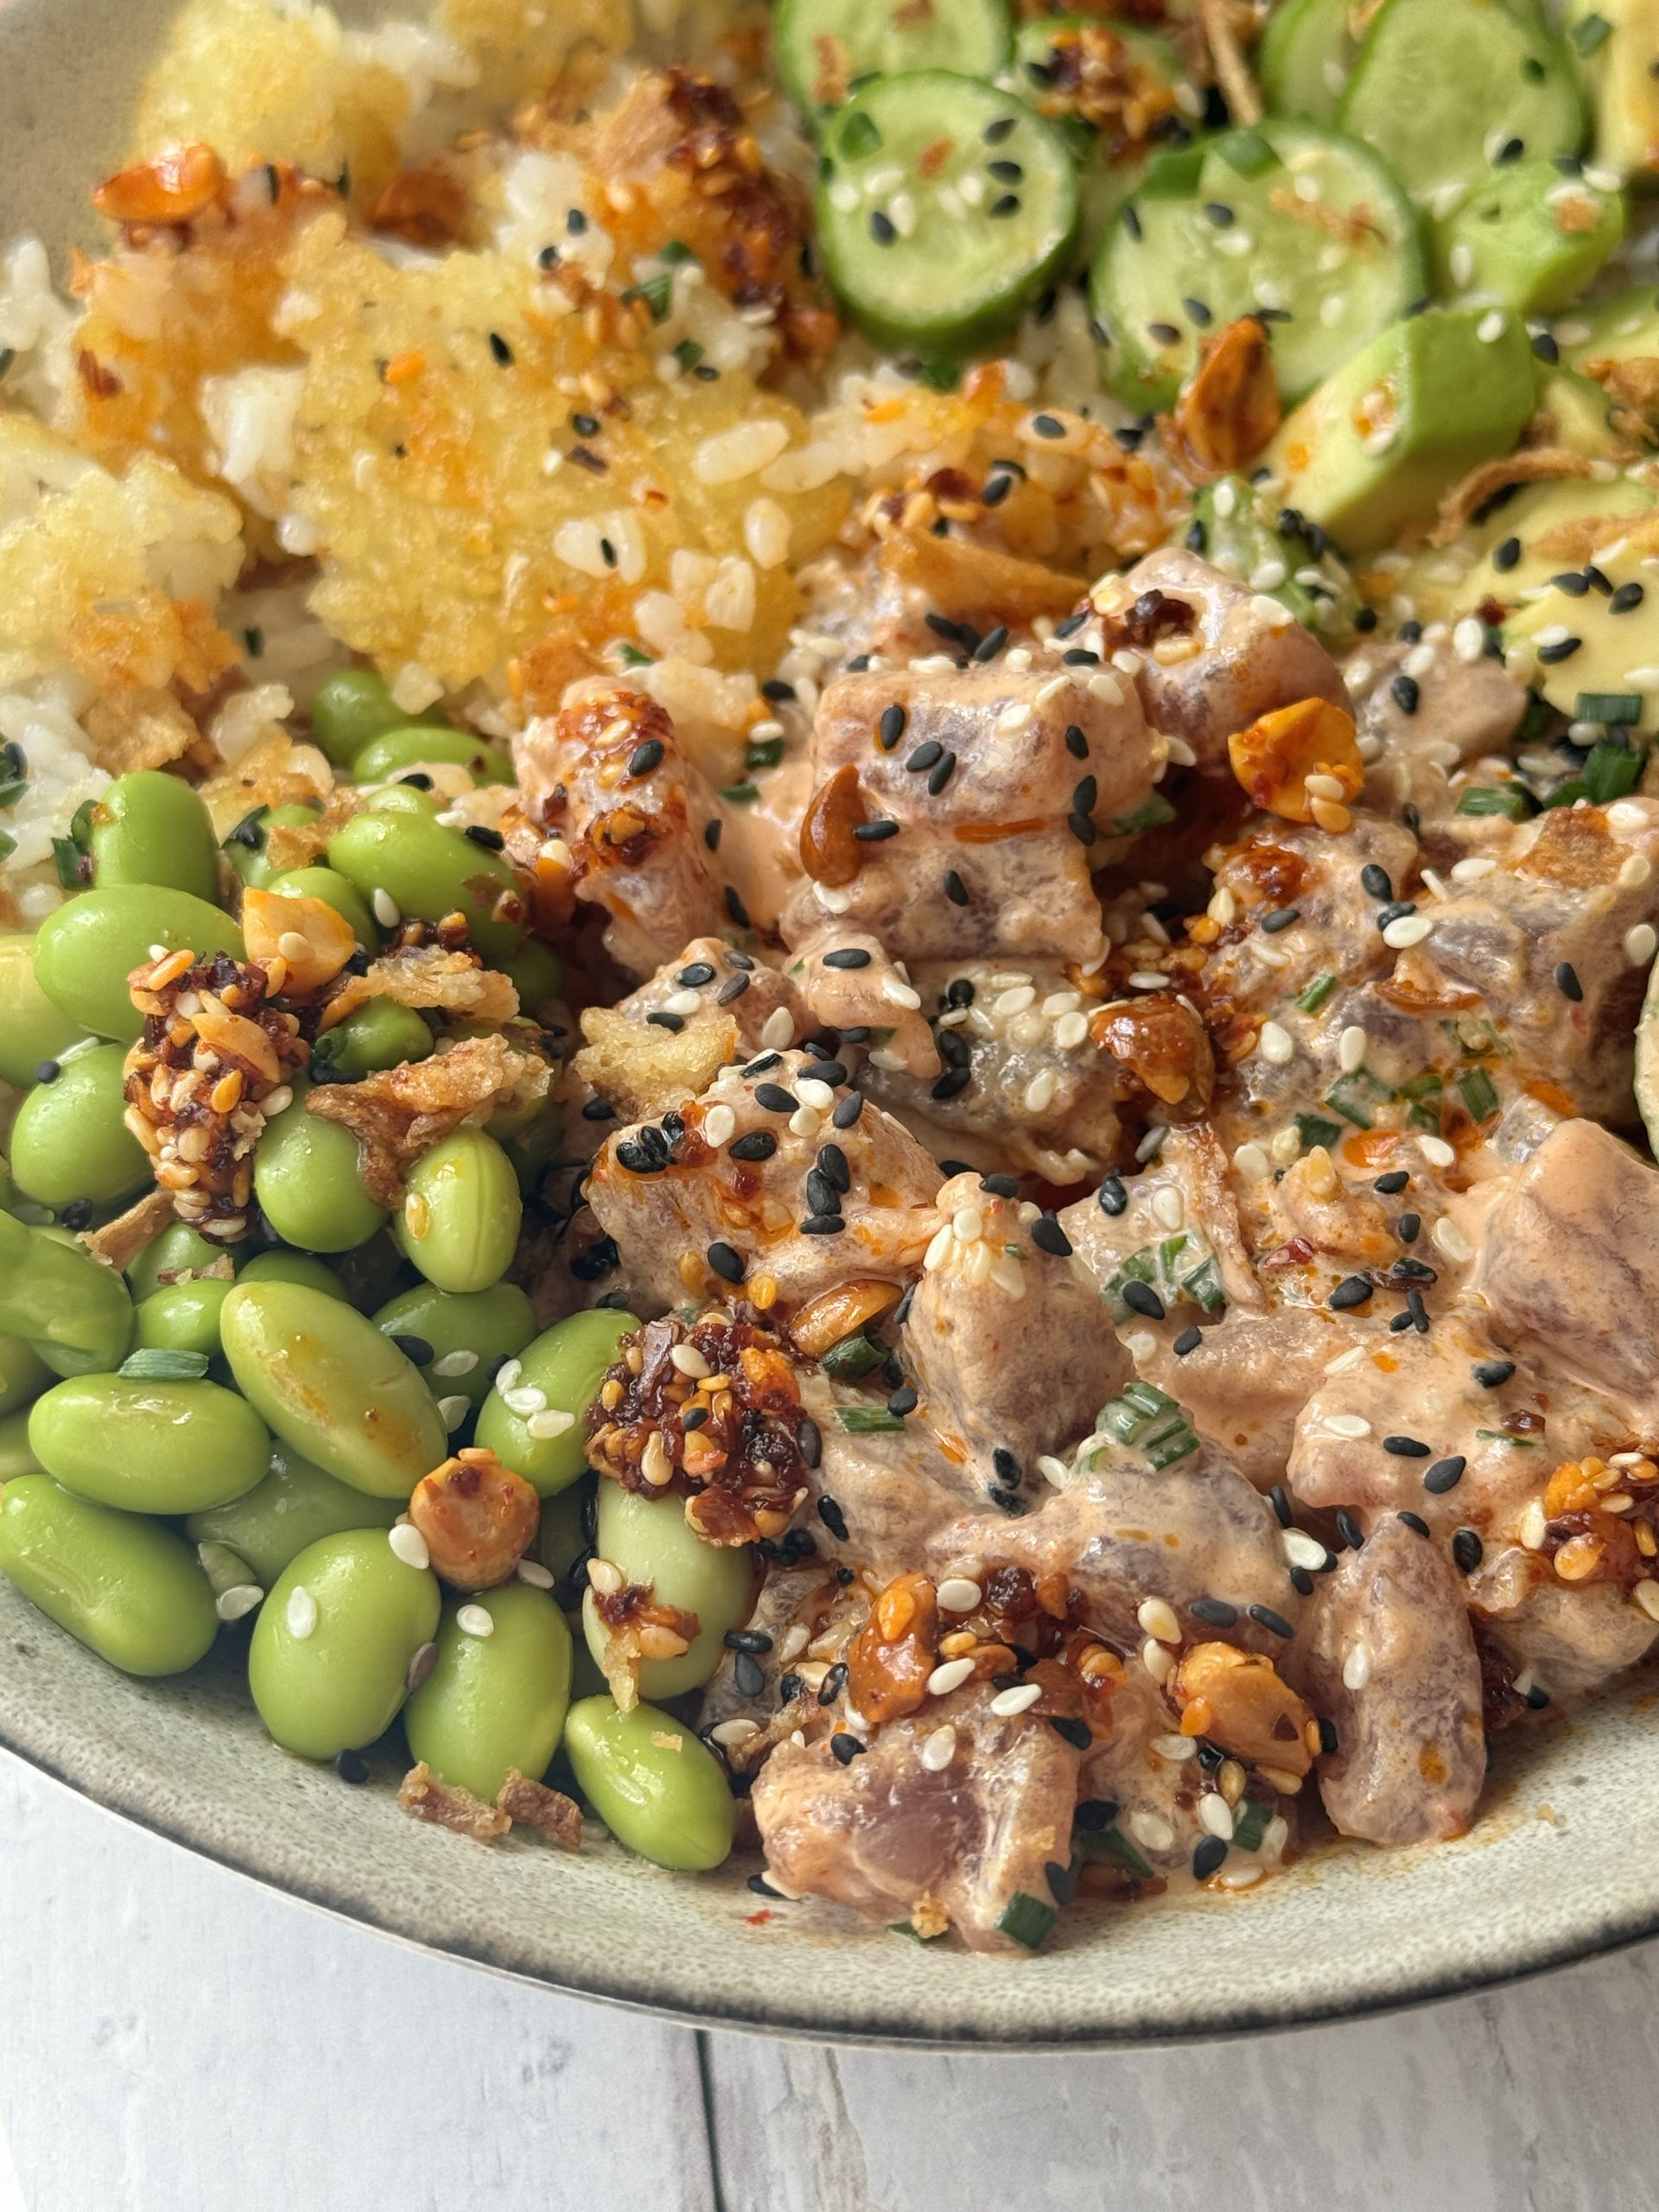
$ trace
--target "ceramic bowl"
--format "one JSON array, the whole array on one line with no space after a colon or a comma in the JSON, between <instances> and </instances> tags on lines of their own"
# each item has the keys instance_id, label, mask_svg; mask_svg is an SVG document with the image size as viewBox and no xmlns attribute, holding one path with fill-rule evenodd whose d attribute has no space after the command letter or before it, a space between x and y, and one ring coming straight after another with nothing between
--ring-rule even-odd
<instances>
[{"instance_id":1,"label":"ceramic bowl","mask_svg":"<svg viewBox=\"0 0 1659 2212\"><path fill-rule=\"evenodd\" d=\"M823 1906L771 1903L745 1887L753 1861L711 1878L673 1877L604 1844L569 1858L518 1834L488 1849L415 1823L397 1809L391 1760L361 1789L281 1753L264 1738L242 1686L242 1630L189 1677L149 1685L115 1675L0 1582L0 1744L118 1815L279 1890L414 1942L572 1992L689 2018L827 2038L1032 2049L1147 2044L1312 2023L1481 1987L1617 1946L1659 1930L1652 1840L1659 1824L1659 1733L1637 1684L1501 1753L1479 1824L1458 1843L1397 1854L1337 1847L1247 1895L1068 1910L1046 1952L1028 1961L981 1957L854 1927ZM0 24L0 230L37 229L59 257L72 238L93 241L85 192L122 152L125 118L172 0L4 0Z\"/></svg>"}]
</instances>

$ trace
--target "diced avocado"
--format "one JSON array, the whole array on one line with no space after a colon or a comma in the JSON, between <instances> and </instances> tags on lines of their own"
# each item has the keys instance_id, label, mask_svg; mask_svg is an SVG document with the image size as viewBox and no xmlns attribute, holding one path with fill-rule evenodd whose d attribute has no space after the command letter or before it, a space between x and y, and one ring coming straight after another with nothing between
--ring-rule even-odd
<instances>
[{"instance_id":1,"label":"diced avocado","mask_svg":"<svg viewBox=\"0 0 1659 2212\"><path fill-rule=\"evenodd\" d=\"M1564 37L1578 55L1592 106L1594 154L1597 162L1622 175L1637 175L1659 169L1659 80L1651 73L1656 56L1655 21L1650 0L1568 0L1563 23Z\"/></svg>"},{"instance_id":2,"label":"diced avocado","mask_svg":"<svg viewBox=\"0 0 1659 2212\"><path fill-rule=\"evenodd\" d=\"M1239 476L1228 476L1205 488L1196 498L1188 543L1224 573L1281 602L1299 622L1327 636L1350 630L1358 599L1347 572L1332 553L1321 531L1310 533L1303 518Z\"/></svg>"},{"instance_id":3,"label":"diced avocado","mask_svg":"<svg viewBox=\"0 0 1659 2212\"><path fill-rule=\"evenodd\" d=\"M1348 552L1368 550L1391 540L1404 525L1429 518L1445 490L1469 469L1510 449L1535 407L1534 360L1523 324L1505 308L1424 312L1391 326L1336 372L1285 420L1262 459L1281 484L1282 500L1319 524Z\"/></svg>"},{"instance_id":4,"label":"diced avocado","mask_svg":"<svg viewBox=\"0 0 1659 2212\"><path fill-rule=\"evenodd\" d=\"M1580 174L1562 175L1550 160L1541 156L1518 159L1492 168L1434 230L1435 258L1444 289L1502 300L1525 315L1544 315L1560 309L1586 284L1618 246L1624 234L1625 207L1623 193L1603 188Z\"/></svg>"},{"instance_id":5,"label":"diced avocado","mask_svg":"<svg viewBox=\"0 0 1659 2212\"><path fill-rule=\"evenodd\" d=\"M1554 323L1553 333L1563 365L1581 372L1593 360L1659 358L1659 290L1650 283L1625 289L1589 306L1572 308Z\"/></svg>"},{"instance_id":6,"label":"diced avocado","mask_svg":"<svg viewBox=\"0 0 1659 2212\"><path fill-rule=\"evenodd\" d=\"M1489 598L1506 606L1519 606L1525 595L1581 560L1580 526L1590 517L1605 523L1599 542L1615 543L1629 517L1653 507L1653 494L1644 486L1622 475L1605 481L1579 477L1522 486L1478 528L1481 551L1455 593L1452 613L1471 612Z\"/></svg>"},{"instance_id":7,"label":"diced avocado","mask_svg":"<svg viewBox=\"0 0 1659 2212\"><path fill-rule=\"evenodd\" d=\"M1613 410L1607 394L1596 381L1569 371L1556 370L1540 380L1537 412L1548 417L1553 427L1548 442L1593 460L1630 461L1637 448L1630 438L1615 428L1610 417Z\"/></svg>"},{"instance_id":8,"label":"diced avocado","mask_svg":"<svg viewBox=\"0 0 1659 2212\"><path fill-rule=\"evenodd\" d=\"M1632 735L1651 736L1659 730L1659 570L1648 565L1644 547L1630 537L1594 552L1593 564L1608 588L1570 589L1555 582L1510 618L1503 627L1507 664L1518 680L1530 683L1551 706L1573 719L1594 720L1618 726ZM1579 578L1580 563L1567 564L1562 573Z\"/></svg>"}]
</instances>

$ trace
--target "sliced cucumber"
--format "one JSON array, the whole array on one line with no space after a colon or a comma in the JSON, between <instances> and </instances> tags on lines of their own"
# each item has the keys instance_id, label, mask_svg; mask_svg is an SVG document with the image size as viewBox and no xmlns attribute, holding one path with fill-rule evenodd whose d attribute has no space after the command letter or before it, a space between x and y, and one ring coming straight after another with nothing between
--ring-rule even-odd
<instances>
[{"instance_id":1,"label":"sliced cucumber","mask_svg":"<svg viewBox=\"0 0 1659 2212\"><path fill-rule=\"evenodd\" d=\"M1350 0L1288 0L1270 16L1258 51L1258 67L1263 89L1273 112L1328 125L1334 122L1338 103L1351 75L1358 48L1349 29Z\"/></svg>"},{"instance_id":2,"label":"sliced cucumber","mask_svg":"<svg viewBox=\"0 0 1659 2212\"><path fill-rule=\"evenodd\" d=\"M1095 262L1090 282L1091 310L1109 335L1108 378L1120 399L1138 409L1169 406L1196 365L1203 340L1232 319L1264 311L1274 318L1274 359L1282 397L1294 404L1420 296L1425 284L1416 216L1384 165L1364 145L1305 124L1270 121L1254 130L1233 131L1152 162L1142 188L1118 214Z\"/></svg>"},{"instance_id":3,"label":"sliced cucumber","mask_svg":"<svg viewBox=\"0 0 1659 2212\"><path fill-rule=\"evenodd\" d=\"M817 194L819 245L831 283L862 328L878 342L929 353L955 353L1006 330L1061 270L1077 230L1078 200L1074 163L1061 134L1010 94L950 71L932 70L882 78L864 87L828 124Z\"/></svg>"},{"instance_id":4,"label":"sliced cucumber","mask_svg":"<svg viewBox=\"0 0 1659 2212\"><path fill-rule=\"evenodd\" d=\"M1591 360L1624 359L1659 357L1659 291L1651 283L1626 289L1589 307L1573 310L1553 327L1563 365L1580 371Z\"/></svg>"},{"instance_id":5,"label":"sliced cucumber","mask_svg":"<svg viewBox=\"0 0 1659 2212\"><path fill-rule=\"evenodd\" d=\"M1541 156L1510 161L1491 170L1434 231L1436 257L1445 289L1496 298L1529 315L1559 310L1585 285L1618 246L1624 232L1624 196L1575 175L1561 175L1550 159Z\"/></svg>"},{"instance_id":6,"label":"sliced cucumber","mask_svg":"<svg viewBox=\"0 0 1659 2212\"><path fill-rule=\"evenodd\" d=\"M943 67L989 79L1003 67L1009 53L1014 28L1006 0L778 0L773 16L773 51L779 70L796 105L816 124L829 111L843 105L863 79Z\"/></svg>"},{"instance_id":7,"label":"sliced cucumber","mask_svg":"<svg viewBox=\"0 0 1659 2212\"><path fill-rule=\"evenodd\" d=\"M1170 40L1125 22L1076 16L1040 16L1022 25L1016 36L1012 66L1001 80L1064 130L1082 160L1115 166L1143 156L1173 118L1185 124L1204 113L1204 97Z\"/></svg>"},{"instance_id":8,"label":"sliced cucumber","mask_svg":"<svg viewBox=\"0 0 1659 2212\"><path fill-rule=\"evenodd\" d=\"M1545 156L1576 151L1586 124L1573 67L1554 39L1534 19L1497 0L1385 0L1366 34L1338 113L1341 126L1376 147L1416 200L1445 214L1452 185L1485 175L1495 153L1518 140L1525 153Z\"/></svg>"}]
</instances>

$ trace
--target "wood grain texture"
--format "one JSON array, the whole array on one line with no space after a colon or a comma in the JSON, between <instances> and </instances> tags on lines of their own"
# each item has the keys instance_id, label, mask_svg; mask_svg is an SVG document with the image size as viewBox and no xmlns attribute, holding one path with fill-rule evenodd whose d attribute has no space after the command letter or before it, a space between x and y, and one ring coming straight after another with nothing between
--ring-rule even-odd
<instances>
[{"instance_id":1,"label":"wood grain texture","mask_svg":"<svg viewBox=\"0 0 1659 2212\"><path fill-rule=\"evenodd\" d=\"M487 2202L493 2212L589 2212L642 2204L653 2212L907 2212L933 2201L1047 2212L1649 2212L1659 2198L1643 2113L1659 2054L1659 1947L1649 1947L1529 1986L1411 2015L1279 2038L1132 2056L1059 2059L907 2056L692 2032L575 2003L418 1953L296 1906L136 1832L0 1758L0 2118L10 2133L16 2187L0 2141L0 2212L436 2212Z\"/></svg>"}]
</instances>

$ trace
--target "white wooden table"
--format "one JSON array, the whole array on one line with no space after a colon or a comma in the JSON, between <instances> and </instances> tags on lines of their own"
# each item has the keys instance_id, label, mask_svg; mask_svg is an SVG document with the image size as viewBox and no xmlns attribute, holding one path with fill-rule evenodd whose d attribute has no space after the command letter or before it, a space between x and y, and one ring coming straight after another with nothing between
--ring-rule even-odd
<instances>
[{"instance_id":1,"label":"white wooden table","mask_svg":"<svg viewBox=\"0 0 1659 2212\"><path fill-rule=\"evenodd\" d=\"M0 1754L0 2212L910 2212L933 2202L969 2212L1654 2212L1659 2185L1649 2112L1659 2051L1659 1947L1646 1948L1496 1995L1351 2027L1146 2056L1044 2059L833 2050L659 2025L422 1955L276 1897L111 1820Z\"/></svg>"}]
</instances>

